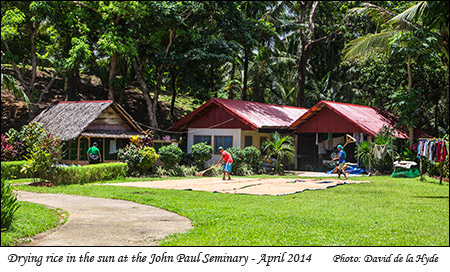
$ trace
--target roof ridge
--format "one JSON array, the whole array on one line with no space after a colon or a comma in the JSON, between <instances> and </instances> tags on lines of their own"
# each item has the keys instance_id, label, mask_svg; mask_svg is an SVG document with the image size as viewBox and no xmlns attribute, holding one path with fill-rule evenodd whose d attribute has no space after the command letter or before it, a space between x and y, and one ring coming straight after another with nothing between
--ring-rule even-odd
<instances>
[{"instance_id":1,"label":"roof ridge","mask_svg":"<svg viewBox=\"0 0 450 272\"><path fill-rule=\"evenodd\" d=\"M375 107L373 107L365 105L352 104L352 103L339 102L324 100L322 100L317 103L320 103L321 102L329 104L331 103L336 104L338 104L350 106L355 106L359 107L370 108L375 109Z\"/></svg>"},{"instance_id":2,"label":"roof ridge","mask_svg":"<svg viewBox=\"0 0 450 272\"><path fill-rule=\"evenodd\" d=\"M84 100L80 101L61 101L57 104L70 104L75 103L73 104L78 103L109 103L114 101L112 100Z\"/></svg>"},{"instance_id":3,"label":"roof ridge","mask_svg":"<svg viewBox=\"0 0 450 272\"><path fill-rule=\"evenodd\" d=\"M218 100L235 101L243 102L248 103L259 104L271 106L280 107L285 107L299 109L308 109L306 108L301 107L286 105L280 105L268 103L258 102L253 101L239 100L230 99L222 98L212 98Z\"/></svg>"}]
</instances>

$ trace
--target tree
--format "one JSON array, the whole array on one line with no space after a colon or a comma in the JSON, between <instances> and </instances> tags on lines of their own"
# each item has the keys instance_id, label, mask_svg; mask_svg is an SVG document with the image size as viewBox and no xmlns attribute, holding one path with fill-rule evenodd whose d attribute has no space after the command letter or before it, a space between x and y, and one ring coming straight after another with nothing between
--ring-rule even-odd
<instances>
[{"instance_id":1,"label":"tree","mask_svg":"<svg viewBox=\"0 0 450 272\"><path fill-rule=\"evenodd\" d=\"M368 15L379 23L382 31L378 33L366 35L353 40L347 44L344 50L344 60L349 60L363 57L367 58L383 52L389 52L394 53L399 50L407 55L408 94L412 95L412 86L413 84L411 70L411 65L412 57L416 57L420 52L424 51L423 42L419 37L420 35L424 36L422 31L427 29L420 23L431 21L425 18L418 22L418 18L430 13L424 12L428 6L428 2L419 2L398 15L382 7L367 3L364 3L362 7L352 9L351 12L360 14ZM406 114L404 117L408 126L410 142L410 147L412 147L413 137L413 124L414 120L411 115ZM428 36L426 47L434 42L432 37ZM447 22L447 34L448 32L448 20ZM407 20L413 19L417 22ZM442 24L438 25L442 28Z\"/></svg>"},{"instance_id":2,"label":"tree","mask_svg":"<svg viewBox=\"0 0 450 272\"><path fill-rule=\"evenodd\" d=\"M297 106L305 106L305 92L306 70L307 63L311 55L312 50L315 45L323 41L328 41L332 37L338 33L339 29L338 27L332 32L326 35L319 38L315 38L316 30L316 22L315 20L319 5L319 1L313 1L309 11L309 15L307 15L307 10L308 6L306 1L298 1L298 12L300 28L300 42L298 48L297 53L300 57L296 64L298 76L297 75L298 85L297 102ZM297 5L293 7L297 10Z\"/></svg>"},{"instance_id":3,"label":"tree","mask_svg":"<svg viewBox=\"0 0 450 272\"><path fill-rule=\"evenodd\" d=\"M35 89L36 78L39 59L46 55L45 43L42 38L50 26L45 21L45 17L41 15L40 6L34 2L16 2L18 3L6 5L7 10L3 13L2 9L2 31L1 37L5 51L2 60L10 63L20 83L24 90L24 95L21 96L32 103L27 103L29 106L30 121L36 115L37 107L33 104L36 102L40 103L44 94L51 86L57 77L55 73L46 87L40 91ZM31 70L29 78L26 74L26 66L31 64Z\"/></svg>"}]
</instances>

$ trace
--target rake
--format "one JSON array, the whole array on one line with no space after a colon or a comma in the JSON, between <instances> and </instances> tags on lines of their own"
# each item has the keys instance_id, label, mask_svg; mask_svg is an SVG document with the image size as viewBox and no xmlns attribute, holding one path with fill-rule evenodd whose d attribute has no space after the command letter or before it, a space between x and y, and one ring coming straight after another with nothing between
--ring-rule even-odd
<instances>
[{"instance_id":1,"label":"rake","mask_svg":"<svg viewBox=\"0 0 450 272\"><path fill-rule=\"evenodd\" d=\"M199 172L195 173L195 175L199 177L203 176L204 173L216 167L214 166L216 165L212 166L209 168Z\"/></svg>"},{"instance_id":2,"label":"rake","mask_svg":"<svg viewBox=\"0 0 450 272\"><path fill-rule=\"evenodd\" d=\"M344 149L347 144L356 142L356 139L350 135L348 134L346 134L346 141L344 145L343 146ZM331 155L332 159L336 156L336 154L334 151Z\"/></svg>"}]
</instances>

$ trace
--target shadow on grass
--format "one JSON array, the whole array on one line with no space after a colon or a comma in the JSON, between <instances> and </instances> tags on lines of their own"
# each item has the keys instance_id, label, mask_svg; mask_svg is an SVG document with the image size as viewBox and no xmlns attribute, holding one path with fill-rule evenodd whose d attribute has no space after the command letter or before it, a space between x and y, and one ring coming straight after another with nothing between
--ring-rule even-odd
<instances>
[{"instance_id":1,"label":"shadow on grass","mask_svg":"<svg viewBox=\"0 0 450 272\"><path fill-rule=\"evenodd\" d=\"M438 199L449 199L449 196L413 196L416 198L423 198Z\"/></svg>"}]
</instances>

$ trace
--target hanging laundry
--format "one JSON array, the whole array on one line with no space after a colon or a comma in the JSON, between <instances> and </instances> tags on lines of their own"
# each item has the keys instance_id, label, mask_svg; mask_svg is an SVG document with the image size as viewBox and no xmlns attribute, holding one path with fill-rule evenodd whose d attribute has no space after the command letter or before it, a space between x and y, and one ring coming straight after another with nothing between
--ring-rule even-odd
<instances>
[{"instance_id":1,"label":"hanging laundry","mask_svg":"<svg viewBox=\"0 0 450 272\"><path fill-rule=\"evenodd\" d=\"M387 155L388 151L388 146L387 144L385 145L374 145L373 152L374 155L377 160L383 160L386 155Z\"/></svg>"},{"instance_id":2,"label":"hanging laundry","mask_svg":"<svg viewBox=\"0 0 450 272\"><path fill-rule=\"evenodd\" d=\"M318 154L320 155L325 154L327 153L326 146L326 141L322 141L324 142L320 142L318 145Z\"/></svg>"},{"instance_id":3,"label":"hanging laundry","mask_svg":"<svg viewBox=\"0 0 450 272\"><path fill-rule=\"evenodd\" d=\"M345 137L343 136L341 137L333 138L332 141L333 148L340 144L344 144L345 142Z\"/></svg>"},{"instance_id":4,"label":"hanging laundry","mask_svg":"<svg viewBox=\"0 0 450 272\"><path fill-rule=\"evenodd\" d=\"M434 139L426 139L420 140L417 146L417 158L420 159L425 159L432 162L440 162L445 161L447 160L446 155L447 157L447 144L445 141L438 139L432 138Z\"/></svg>"}]
</instances>

